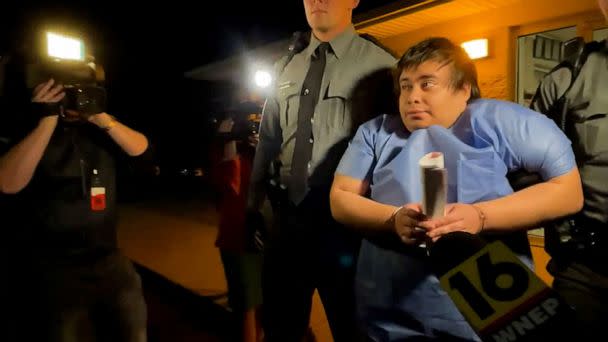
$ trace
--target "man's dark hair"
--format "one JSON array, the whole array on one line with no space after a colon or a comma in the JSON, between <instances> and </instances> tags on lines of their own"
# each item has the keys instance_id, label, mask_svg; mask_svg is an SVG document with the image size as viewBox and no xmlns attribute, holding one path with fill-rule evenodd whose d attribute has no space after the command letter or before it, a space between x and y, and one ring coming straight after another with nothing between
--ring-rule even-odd
<instances>
[{"instance_id":1,"label":"man's dark hair","mask_svg":"<svg viewBox=\"0 0 608 342\"><path fill-rule=\"evenodd\" d=\"M398 62L394 78L396 91L398 95L400 90L399 83L399 78L402 72L407 69L416 68L425 62L432 60L445 65L452 64L451 88L456 89L462 89L466 83L471 86L471 95L469 101L470 102L481 97L481 93L478 85L476 67L463 48L455 44L446 38L438 37L426 39L411 47L407 50Z\"/></svg>"}]
</instances>

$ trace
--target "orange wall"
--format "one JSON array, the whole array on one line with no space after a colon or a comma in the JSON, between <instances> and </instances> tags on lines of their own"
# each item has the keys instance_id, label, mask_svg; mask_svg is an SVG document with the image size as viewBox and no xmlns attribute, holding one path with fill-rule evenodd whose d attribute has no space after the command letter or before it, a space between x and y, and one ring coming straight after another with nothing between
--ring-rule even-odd
<instances>
[{"instance_id":1,"label":"orange wall","mask_svg":"<svg viewBox=\"0 0 608 342\"><path fill-rule=\"evenodd\" d=\"M513 100L515 91L516 37L523 33L530 33L567 26L575 25L582 22L593 23L599 22L601 17L595 0L527 0L517 4L441 23L428 26L420 29L384 39L380 41L394 51L401 55L408 47L426 38L434 36L441 36L449 38L458 43L477 38L489 38L489 57L476 61L479 77L480 88L484 97ZM527 28L537 30L530 32L525 32Z\"/></svg>"},{"instance_id":2,"label":"orange wall","mask_svg":"<svg viewBox=\"0 0 608 342\"><path fill-rule=\"evenodd\" d=\"M530 243L531 250L534 263L535 272L546 284L551 285L553 281L553 277L549 274L546 268L550 258L544 249L544 238L539 236L529 235L528 239Z\"/></svg>"}]
</instances>

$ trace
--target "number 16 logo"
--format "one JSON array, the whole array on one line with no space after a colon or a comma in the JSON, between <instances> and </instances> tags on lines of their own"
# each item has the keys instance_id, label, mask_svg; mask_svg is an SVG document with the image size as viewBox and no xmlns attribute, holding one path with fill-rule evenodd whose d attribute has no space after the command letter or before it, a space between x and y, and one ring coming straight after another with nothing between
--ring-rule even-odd
<instances>
[{"instance_id":1,"label":"number 16 logo","mask_svg":"<svg viewBox=\"0 0 608 342\"><path fill-rule=\"evenodd\" d=\"M495 241L444 275L440 280L441 285L446 291L458 308L476 331L481 331L507 314L514 312L518 307L549 288L526 266L521 262L513 252L500 241Z\"/></svg>"}]
</instances>

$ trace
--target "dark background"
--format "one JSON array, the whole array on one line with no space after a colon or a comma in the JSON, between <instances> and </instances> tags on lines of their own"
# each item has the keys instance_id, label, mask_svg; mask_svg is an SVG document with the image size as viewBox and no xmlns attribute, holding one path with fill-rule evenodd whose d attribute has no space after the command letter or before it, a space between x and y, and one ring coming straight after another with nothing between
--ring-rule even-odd
<instances>
[{"instance_id":1,"label":"dark background","mask_svg":"<svg viewBox=\"0 0 608 342\"><path fill-rule=\"evenodd\" d=\"M84 38L90 51L106 70L106 87L108 91L108 112L147 134L157 147L159 163L171 169L200 165L205 158L208 133L203 128L209 120L204 95L223 90L205 83L184 80L183 73L194 68L260 45L289 37L295 31L307 29L302 0L289 0L269 2L257 1L145 1L18 1L3 1L0 17L0 52L4 52L43 25L72 31ZM355 14L392 2L388 0L363 0Z\"/></svg>"}]
</instances>

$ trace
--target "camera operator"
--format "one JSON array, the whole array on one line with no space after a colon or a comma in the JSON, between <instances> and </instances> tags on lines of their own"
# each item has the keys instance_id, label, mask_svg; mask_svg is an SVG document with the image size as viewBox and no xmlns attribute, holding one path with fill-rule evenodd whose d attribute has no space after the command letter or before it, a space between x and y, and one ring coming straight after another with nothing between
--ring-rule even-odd
<instances>
[{"instance_id":1,"label":"camera operator","mask_svg":"<svg viewBox=\"0 0 608 342\"><path fill-rule=\"evenodd\" d=\"M0 134L10 149L0 157L0 193L7 214L2 224L10 241L12 255L8 281L10 302L16 322L9 331L10 341L146 341L146 310L140 279L129 260L118 251L116 232L116 152L123 152L144 162L149 156L149 145L146 137L121 123L99 106L68 108L59 105L66 95L63 86L51 80L35 87L29 104L18 103L2 114L20 118L7 121L24 123L23 127L2 127L11 131L8 136ZM20 99L8 99L14 103Z\"/></svg>"},{"instance_id":2,"label":"camera operator","mask_svg":"<svg viewBox=\"0 0 608 342\"><path fill-rule=\"evenodd\" d=\"M216 129L216 135L212 150L212 175L215 186L220 197L218 202L219 222L216 244L220 251L228 288L229 304L234 314L235 330L234 340L246 342L258 342L263 340L259 311L262 303L261 280L262 254L252 243L252 237L245 224L245 213L251 168L258 139L258 128L261 115L261 105L253 101L245 100L239 102L220 123Z\"/></svg>"}]
</instances>

